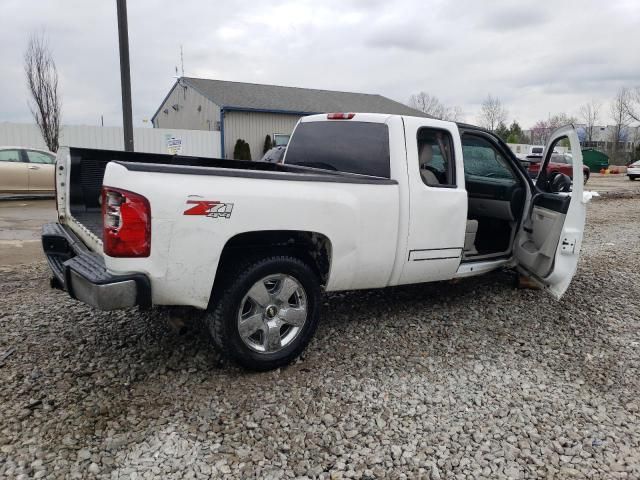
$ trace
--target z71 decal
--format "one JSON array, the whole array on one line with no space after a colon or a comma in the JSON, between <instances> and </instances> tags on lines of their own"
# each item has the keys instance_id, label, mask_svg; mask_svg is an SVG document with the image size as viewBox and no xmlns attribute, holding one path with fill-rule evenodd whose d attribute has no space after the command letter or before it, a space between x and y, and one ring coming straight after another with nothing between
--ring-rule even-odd
<instances>
[{"instance_id":1,"label":"z71 decal","mask_svg":"<svg viewBox=\"0 0 640 480\"><path fill-rule=\"evenodd\" d=\"M187 205L194 205L184 211L183 215L191 215L206 216L212 218L230 218L233 210L233 203L225 203L217 201L197 200L187 200Z\"/></svg>"}]
</instances>

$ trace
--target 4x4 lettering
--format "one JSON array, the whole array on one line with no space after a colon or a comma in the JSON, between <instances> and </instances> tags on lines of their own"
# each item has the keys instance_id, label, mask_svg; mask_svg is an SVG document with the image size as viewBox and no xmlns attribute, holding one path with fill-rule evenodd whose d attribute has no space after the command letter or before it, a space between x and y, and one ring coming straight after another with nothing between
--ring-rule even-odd
<instances>
[{"instance_id":1,"label":"4x4 lettering","mask_svg":"<svg viewBox=\"0 0 640 480\"><path fill-rule=\"evenodd\" d=\"M230 218L233 210L233 203L225 203L218 201L196 200L187 200L187 205L194 205L183 212L183 215L189 215L206 216L212 218Z\"/></svg>"}]
</instances>

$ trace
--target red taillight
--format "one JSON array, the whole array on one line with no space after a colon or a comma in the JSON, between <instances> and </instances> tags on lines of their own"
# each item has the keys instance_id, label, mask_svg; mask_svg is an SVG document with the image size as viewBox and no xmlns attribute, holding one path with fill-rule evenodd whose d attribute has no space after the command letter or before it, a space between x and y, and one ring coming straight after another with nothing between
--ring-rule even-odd
<instances>
[{"instance_id":1,"label":"red taillight","mask_svg":"<svg viewBox=\"0 0 640 480\"><path fill-rule=\"evenodd\" d=\"M327 115L327 119L331 119L335 120L340 119L350 119L354 118L355 114L356 113L328 113Z\"/></svg>"},{"instance_id":2,"label":"red taillight","mask_svg":"<svg viewBox=\"0 0 640 480\"><path fill-rule=\"evenodd\" d=\"M115 257L146 257L150 256L151 238L151 214L149 202L145 197L135 193L110 187L102 187L103 243L104 254Z\"/></svg>"}]
</instances>

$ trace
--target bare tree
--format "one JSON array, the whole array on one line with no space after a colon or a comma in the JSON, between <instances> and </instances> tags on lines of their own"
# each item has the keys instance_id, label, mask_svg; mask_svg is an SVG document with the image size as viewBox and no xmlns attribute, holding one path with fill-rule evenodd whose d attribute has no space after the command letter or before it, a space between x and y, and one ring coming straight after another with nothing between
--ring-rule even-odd
<instances>
[{"instance_id":1,"label":"bare tree","mask_svg":"<svg viewBox=\"0 0 640 480\"><path fill-rule=\"evenodd\" d=\"M43 34L35 34L30 37L28 45L24 55L24 68L28 87L33 100L30 104L30 108L47 146L50 151L58 151L58 139L60 130L61 102L58 90L58 76L56 66L45 38Z\"/></svg>"},{"instance_id":2,"label":"bare tree","mask_svg":"<svg viewBox=\"0 0 640 480\"><path fill-rule=\"evenodd\" d=\"M442 103L438 98L423 91L416 94L412 94L409 98L408 105L413 108L438 119L450 121L458 121L462 120L463 116L462 110L459 106L449 107Z\"/></svg>"},{"instance_id":3,"label":"bare tree","mask_svg":"<svg viewBox=\"0 0 640 480\"><path fill-rule=\"evenodd\" d=\"M545 144L553 131L560 127L567 125L576 123L578 119L563 112L554 115L545 120L538 120L531 129L531 141L535 144Z\"/></svg>"},{"instance_id":4,"label":"bare tree","mask_svg":"<svg viewBox=\"0 0 640 480\"><path fill-rule=\"evenodd\" d=\"M507 119L507 111L498 97L493 97L490 93L481 104L480 123L484 128L494 131L500 123L505 123Z\"/></svg>"},{"instance_id":5,"label":"bare tree","mask_svg":"<svg viewBox=\"0 0 640 480\"><path fill-rule=\"evenodd\" d=\"M456 122L464 120L464 112L460 106L456 106L452 107L448 107L445 112L442 119L445 120L452 121Z\"/></svg>"},{"instance_id":6,"label":"bare tree","mask_svg":"<svg viewBox=\"0 0 640 480\"><path fill-rule=\"evenodd\" d=\"M445 107L438 98L422 91L416 94L412 94L409 98L408 105L413 108L436 118L441 118L444 112Z\"/></svg>"},{"instance_id":7,"label":"bare tree","mask_svg":"<svg viewBox=\"0 0 640 480\"><path fill-rule=\"evenodd\" d=\"M542 145L546 144L547 139L549 136L551 130L548 120L538 120L531 128L531 143L538 145Z\"/></svg>"},{"instance_id":8,"label":"bare tree","mask_svg":"<svg viewBox=\"0 0 640 480\"><path fill-rule=\"evenodd\" d=\"M591 142L593 141L594 128L598 122L599 116L600 105L596 102L592 100L591 102L582 105L579 109L579 113L582 120L584 121L585 125L586 141Z\"/></svg>"},{"instance_id":9,"label":"bare tree","mask_svg":"<svg viewBox=\"0 0 640 480\"><path fill-rule=\"evenodd\" d=\"M577 118L573 116L568 115L562 111L561 113L555 114L549 118L548 122L550 127L554 130L563 126L569 125L577 123Z\"/></svg>"},{"instance_id":10,"label":"bare tree","mask_svg":"<svg viewBox=\"0 0 640 480\"><path fill-rule=\"evenodd\" d=\"M634 87L636 88L627 90L625 96L624 100L625 104L625 108L628 116L632 121L640 122L640 87Z\"/></svg>"},{"instance_id":11,"label":"bare tree","mask_svg":"<svg viewBox=\"0 0 640 480\"><path fill-rule=\"evenodd\" d=\"M611 133L611 142L612 146L611 151L611 157L613 157L614 161L618 160L618 154L620 143L626 141L627 132L627 128L632 119L628 111L628 106L630 102L630 98L631 92L626 88L621 88L617 93L610 105L610 112L614 127Z\"/></svg>"}]
</instances>

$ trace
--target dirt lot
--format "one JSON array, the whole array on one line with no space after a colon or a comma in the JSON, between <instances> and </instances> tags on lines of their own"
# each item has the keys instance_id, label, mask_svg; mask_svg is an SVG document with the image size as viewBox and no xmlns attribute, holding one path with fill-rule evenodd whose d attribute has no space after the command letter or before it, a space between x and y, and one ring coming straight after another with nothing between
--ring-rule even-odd
<instances>
[{"instance_id":1,"label":"dirt lot","mask_svg":"<svg viewBox=\"0 0 640 480\"><path fill-rule=\"evenodd\" d=\"M624 196L632 194L636 195L640 195L640 181L630 181L626 175L608 175L592 174L585 188L588 190L593 190L605 195L614 196Z\"/></svg>"},{"instance_id":2,"label":"dirt lot","mask_svg":"<svg viewBox=\"0 0 640 480\"><path fill-rule=\"evenodd\" d=\"M0 200L0 265L15 265L32 262L36 259L44 259L42 252L40 237L42 224L56 220L55 203L53 199L25 199L23 200Z\"/></svg>"},{"instance_id":3,"label":"dirt lot","mask_svg":"<svg viewBox=\"0 0 640 480\"><path fill-rule=\"evenodd\" d=\"M196 325L185 335L176 335L155 312L96 312L48 288L45 262L0 267L0 477L73 478L490 478L640 478L640 198L600 199L591 204L579 271L565 297L559 303L539 291L513 289L513 275L504 271L466 281L327 295L319 331L304 357L291 367L266 374L252 374L218 361L202 326Z\"/></svg>"}]
</instances>

